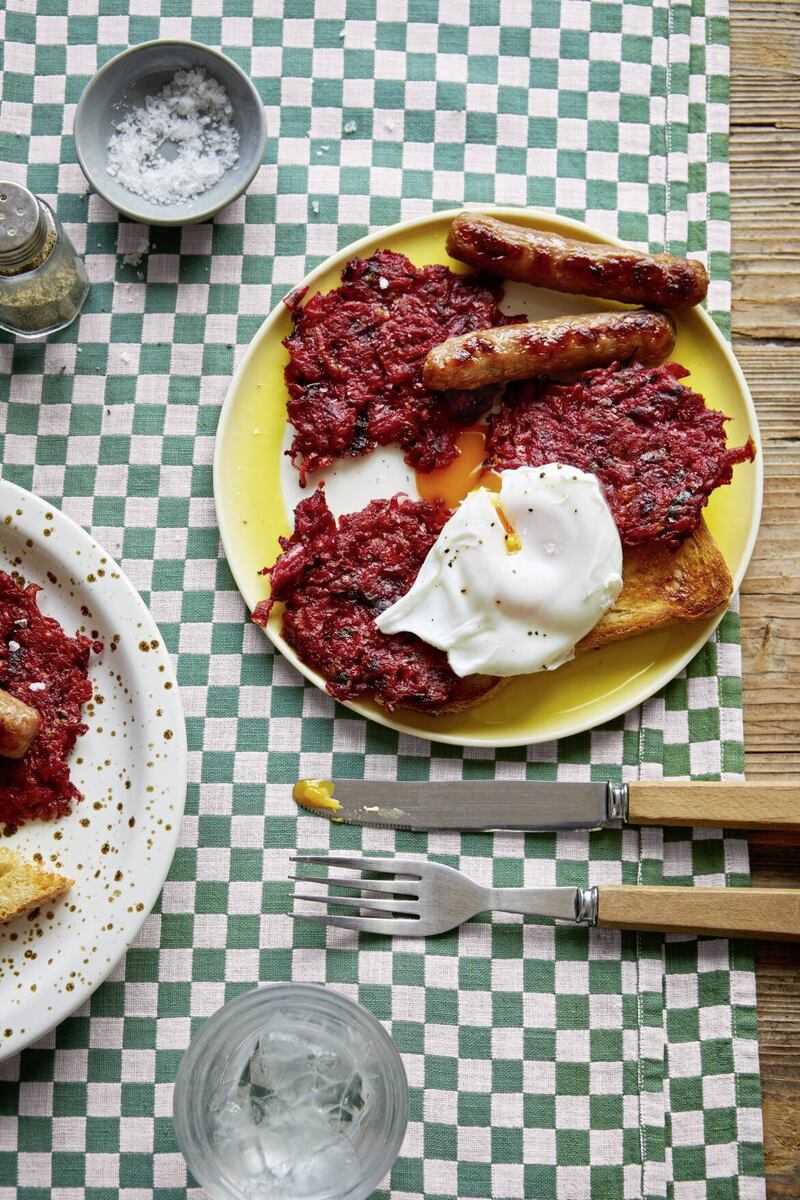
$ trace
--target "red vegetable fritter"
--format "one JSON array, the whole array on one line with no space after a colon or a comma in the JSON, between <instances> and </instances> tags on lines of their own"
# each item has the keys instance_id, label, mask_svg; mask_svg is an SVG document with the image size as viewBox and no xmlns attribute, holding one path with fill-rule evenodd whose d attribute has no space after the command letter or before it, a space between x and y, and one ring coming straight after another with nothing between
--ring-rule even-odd
<instances>
[{"instance_id":1,"label":"red vegetable fritter","mask_svg":"<svg viewBox=\"0 0 800 1200\"><path fill-rule=\"evenodd\" d=\"M486 465L495 470L560 462L596 474L602 483L623 544L633 545L657 539L676 549L697 527L709 496L717 487L730 483L734 465L754 459L755 451L751 438L741 447L726 449L725 414L706 407L703 397L680 383L690 372L676 362L649 369L636 363L585 372L575 383L553 384L545 380L527 381L508 390L501 411L490 418Z\"/></svg>"},{"instance_id":2,"label":"red vegetable fritter","mask_svg":"<svg viewBox=\"0 0 800 1200\"><path fill-rule=\"evenodd\" d=\"M390 711L400 706L434 710L448 704L464 683L451 671L445 654L411 634L385 635L375 625L375 617L410 589L423 562L450 514L444 504L414 501L403 495L373 501L360 512L342 516L337 524L320 489L297 505L293 536L280 539L283 552L274 566L261 572L271 577L272 597L258 604L252 616L256 624L266 625L273 603L284 601L282 633L304 662L325 676L328 692L341 701L372 695Z\"/></svg>"},{"instance_id":3,"label":"red vegetable fritter","mask_svg":"<svg viewBox=\"0 0 800 1200\"><path fill-rule=\"evenodd\" d=\"M8 574L0 570L0 687L39 712L41 725L23 759L0 758L0 825L15 827L32 818L51 819L64 815L80 794L71 781L67 759L78 737L88 729L81 719L82 707L94 694L88 675L89 653L103 649L101 643L92 641L80 634L69 638L56 620L40 613L36 596L41 589L33 584L23 587Z\"/></svg>"},{"instance_id":4,"label":"red vegetable fritter","mask_svg":"<svg viewBox=\"0 0 800 1200\"><path fill-rule=\"evenodd\" d=\"M453 336L525 319L505 316L497 306L504 292L498 280L472 275L457 275L441 264L417 268L404 256L386 249L365 260L354 259L344 269L341 287L313 297L301 308L302 292L287 299L296 326L284 342L291 359L284 372L289 395L288 419L297 431L290 452L304 487L308 474L330 465L338 457L366 455L377 446L398 442L407 452L406 462L423 472L447 465L456 457L456 438L460 429L489 408L496 394L495 388L445 393L431 391L422 384L422 368L431 347Z\"/></svg>"}]
</instances>

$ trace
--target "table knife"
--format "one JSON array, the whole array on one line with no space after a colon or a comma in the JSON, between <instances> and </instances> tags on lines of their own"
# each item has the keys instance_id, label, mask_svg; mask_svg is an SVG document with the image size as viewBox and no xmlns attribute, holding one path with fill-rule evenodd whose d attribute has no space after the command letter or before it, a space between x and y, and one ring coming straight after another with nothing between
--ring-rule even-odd
<instances>
[{"instance_id":1,"label":"table knife","mask_svg":"<svg viewBox=\"0 0 800 1200\"><path fill-rule=\"evenodd\" d=\"M592 830L637 825L712 827L800 831L800 782L631 781L625 785L611 782L473 781L429 781L409 782L336 779L332 781L303 780L294 786L294 799L302 807L337 822L367 826L424 831L531 831Z\"/></svg>"}]
</instances>

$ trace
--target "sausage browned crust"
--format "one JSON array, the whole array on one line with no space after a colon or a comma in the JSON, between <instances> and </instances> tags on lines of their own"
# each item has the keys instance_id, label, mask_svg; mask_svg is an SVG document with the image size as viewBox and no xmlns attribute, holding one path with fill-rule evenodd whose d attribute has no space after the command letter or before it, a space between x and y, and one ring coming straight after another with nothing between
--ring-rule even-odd
<instances>
[{"instance_id":1,"label":"sausage browned crust","mask_svg":"<svg viewBox=\"0 0 800 1200\"><path fill-rule=\"evenodd\" d=\"M454 218L447 239L447 250L452 257L478 268L513 280L561 292L606 298L658 308L682 309L699 304L707 294L708 276L702 262L665 255L652 255L625 248L565 239L557 235L501 221L488 216L463 213Z\"/></svg>"},{"instance_id":2,"label":"sausage browned crust","mask_svg":"<svg viewBox=\"0 0 800 1200\"><path fill-rule=\"evenodd\" d=\"M642 309L633 311L607 312L560 318L489 329L452 338L431 349L425 363L422 380L427 387L436 390L469 389L528 378L536 375L587 369L634 357L645 365L654 365L669 356L675 343L675 325L668 315Z\"/></svg>"}]
</instances>

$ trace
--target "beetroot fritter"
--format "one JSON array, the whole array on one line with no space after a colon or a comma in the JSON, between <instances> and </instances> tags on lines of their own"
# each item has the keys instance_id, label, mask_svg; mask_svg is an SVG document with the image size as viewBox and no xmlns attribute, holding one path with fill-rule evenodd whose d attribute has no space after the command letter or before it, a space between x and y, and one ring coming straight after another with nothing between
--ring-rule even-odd
<instances>
[{"instance_id":1,"label":"beetroot fritter","mask_svg":"<svg viewBox=\"0 0 800 1200\"><path fill-rule=\"evenodd\" d=\"M491 418L486 461L494 470L561 462L595 474L601 481L623 543L631 546L657 539L676 549L697 527L710 494L721 485L730 484L734 465L754 458L755 450L751 439L741 447L726 449L725 414L706 407L702 396L680 383L690 372L675 362L650 369L634 363L623 368L616 364L586 373L575 382L564 385L532 380L508 390L502 410Z\"/></svg>"},{"instance_id":2,"label":"beetroot fritter","mask_svg":"<svg viewBox=\"0 0 800 1200\"><path fill-rule=\"evenodd\" d=\"M417 268L403 255L383 249L366 260L354 259L344 269L341 287L313 297L301 308L302 294L288 298L296 328L284 341L291 359L284 372L289 395L288 419L297 431L290 452L304 487L308 474L330 465L338 457L366 455L377 446L398 442L407 453L406 461L421 472L448 465L456 456L456 439L460 427L471 423L489 407L495 395L494 389L445 393L431 391L422 384L422 369L429 349L450 337L523 319L505 316L497 306L504 293L499 281L485 277L457 275L441 264Z\"/></svg>"},{"instance_id":3,"label":"beetroot fritter","mask_svg":"<svg viewBox=\"0 0 800 1200\"><path fill-rule=\"evenodd\" d=\"M450 514L444 504L414 501L403 495L373 501L360 512L342 516L337 524L320 489L299 503L295 511L295 530L290 538L281 538L282 553L273 567L263 570L271 578L272 598L257 605L252 619L265 626L274 602L285 602L281 632L303 661L325 677L328 691L340 701L373 695L389 712L400 706L432 711L449 704L465 683L451 671L445 654L411 634L385 635L375 626L375 618L411 587L423 562Z\"/></svg>"},{"instance_id":4,"label":"beetroot fritter","mask_svg":"<svg viewBox=\"0 0 800 1200\"><path fill-rule=\"evenodd\" d=\"M7 573L0 571L0 687L40 713L41 725L23 759L0 758L0 825L15 827L32 818L49 819L64 815L80 794L71 781L67 759L80 735L88 729L81 717L82 706L92 697L93 689L87 676L90 651L103 648L80 634L69 638L57 621L39 612L36 585L21 586Z\"/></svg>"}]
</instances>

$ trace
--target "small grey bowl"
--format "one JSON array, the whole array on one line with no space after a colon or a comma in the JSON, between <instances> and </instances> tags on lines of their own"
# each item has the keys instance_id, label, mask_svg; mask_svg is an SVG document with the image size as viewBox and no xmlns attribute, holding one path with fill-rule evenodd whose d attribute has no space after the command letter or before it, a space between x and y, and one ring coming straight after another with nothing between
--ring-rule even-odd
<instances>
[{"instance_id":1,"label":"small grey bowl","mask_svg":"<svg viewBox=\"0 0 800 1200\"><path fill-rule=\"evenodd\" d=\"M205 221L238 197L247 188L261 164L267 134L265 110L255 86L241 68L221 53L193 41L174 39L158 39L130 47L105 64L88 83L77 106L74 124L74 139L78 161L91 186L115 208L135 221L154 225L175 226ZM108 143L125 111L143 105L147 95L154 95L171 80L177 70L201 66L225 87L234 110L233 122L240 135L239 158L209 190L182 204L156 204L127 190L107 173Z\"/></svg>"}]
</instances>

